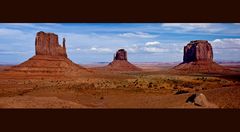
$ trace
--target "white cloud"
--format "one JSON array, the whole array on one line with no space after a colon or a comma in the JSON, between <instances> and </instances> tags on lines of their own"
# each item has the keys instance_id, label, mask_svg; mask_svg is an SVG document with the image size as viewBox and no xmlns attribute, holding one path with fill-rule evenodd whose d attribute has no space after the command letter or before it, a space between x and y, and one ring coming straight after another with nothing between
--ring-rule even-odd
<instances>
[{"instance_id":1,"label":"white cloud","mask_svg":"<svg viewBox=\"0 0 240 132\"><path fill-rule=\"evenodd\" d=\"M166 48L163 48L159 47L160 43L161 42L155 41L149 41L151 42L146 42L144 45L144 47L142 47L142 50L146 52L155 53L166 52L170 51Z\"/></svg>"},{"instance_id":2,"label":"white cloud","mask_svg":"<svg viewBox=\"0 0 240 132\"><path fill-rule=\"evenodd\" d=\"M120 37L126 37L130 38L134 37L143 38L153 38L157 37L157 35L153 35L148 33L140 32L137 32L133 33L127 33L119 34Z\"/></svg>"},{"instance_id":3,"label":"white cloud","mask_svg":"<svg viewBox=\"0 0 240 132\"><path fill-rule=\"evenodd\" d=\"M23 54L27 54L31 55L34 53L32 52L28 52L28 50L33 51L34 51L34 46L35 34L34 34L30 32L26 32L19 30L16 29L0 28L0 37L1 41L0 42L0 49L4 49L6 51L0 51L2 55L3 54L18 54L16 55Z\"/></svg>"},{"instance_id":4,"label":"white cloud","mask_svg":"<svg viewBox=\"0 0 240 132\"><path fill-rule=\"evenodd\" d=\"M35 39L35 33L29 32L25 32L17 29L1 28L0 29L0 35L1 39L6 39L10 41L17 41L21 40L22 43L24 41L25 42L30 40L31 41Z\"/></svg>"},{"instance_id":5,"label":"white cloud","mask_svg":"<svg viewBox=\"0 0 240 132\"><path fill-rule=\"evenodd\" d=\"M24 27L29 27L33 28L34 27L35 29L36 26L34 24L30 23L1 23L7 26L11 26Z\"/></svg>"},{"instance_id":6,"label":"white cloud","mask_svg":"<svg viewBox=\"0 0 240 132\"><path fill-rule=\"evenodd\" d=\"M48 30L52 28L53 27L61 26L61 24L55 23L3 23L0 25L6 26L12 28L12 27L17 28L27 28L41 30Z\"/></svg>"},{"instance_id":7,"label":"white cloud","mask_svg":"<svg viewBox=\"0 0 240 132\"><path fill-rule=\"evenodd\" d=\"M93 47L89 49L91 50L90 51L98 52L103 53L101 52L109 53L113 52L112 49L108 48L101 48Z\"/></svg>"},{"instance_id":8,"label":"white cloud","mask_svg":"<svg viewBox=\"0 0 240 132\"><path fill-rule=\"evenodd\" d=\"M134 40L130 40L125 38L120 38L119 36L115 35L108 35L92 33L85 34L71 33L58 33L59 37L59 39L62 39L64 36L66 39L66 43L67 47L75 49L78 48L88 48L89 46L102 47L112 47L117 45L128 44L133 43ZM61 40L60 41L61 43Z\"/></svg>"},{"instance_id":9,"label":"white cloud","mask_svg":"<svg viewBox=\"0 0 240 132\"><path fill-rule=\"evenodd\" d=\"M147 52L156 53L163 52L167 52L170 50L167 49L155 47L144 47L143 50Z\"/></svg>"},{"instance_id":10,"label":"white cloud","mask_svg":"<svg viewBox=\"0 0 240 132\"><path fill-rule=\"evenodd\" d=\"M240 38L224 38L222 39L216 39L212 41L208 41L212 44L214 55L214 59L220 61L224 60L225 61L239 61L240 51Z\"/></svg>"},{"instance_id":11,"label":"white cloud","mask_svg":"<svg viewBox=\"0 0 240 132\"><path fill-rule=\"evenodd\" d=\"M130 47L125 49L129 52L137 52L138 48Z\"/></svg>"},{"instance_id":12,"label":"white cloud","mask_svg":"<svg viewBox=\"0 0 240 132\"><path fill-rule=\"evenodd\" d=\"M43 23L43 25L50 26L61 26L61 24L57 23Z\"/></svg>"},{"instance_id":13,"label":"white cloud","mask_svg":"<svg viewBox=\"0 0 240 132\"><path fill-rule=\"evenodd\" d=\"M175 27L184 27L188 26L189 27L193 27L198 28L196 27L201 28L205 28L209 26L211 24L209 23L163 23L162 26L166 26L170 27L168 26Z\"/></svg>"},{"instance_id":14,"label":"white cloud","mask_svg":"<svg viewBox=\"0 0 240 132\"><path fill-rule=\"evenodd\" d=\"M14 36L15 37L24 33L22 31L13 29L1 28L0 31L0 35L1 37L5 36L3 37L8 36Z\"/></svg>"},{"instance_id":15,"label":"white cloud","mask_svg":"<svg viewBox=\"0 0 240 132\"><path fill-rule=\"evenodd\" d=\"M197 31L212 32L217 32L223 30L223 28L216 25L217 24L207 23L163 23L162 26L163 27L168 30L175 29L173 30L178 30L186 32L189 31Z\"/></svg>"},{"instance_id":16,"label":"white cloud","mask_svg":"<svg viewBox=\"0 0 240 132\"><path fill-rule=\"evenodd\" d=\"M240 38L226 38L222 39L216 39L212 41L208 41L212 44L214 55L214 59L217 60L235 60L239 61L240 51Z\"/></svg>"},{"instance_id":17,"label":"white cloud","mask_svg":"<svg viewBox=\"0 0 240 132\"><path fill-rule=\"evenodd\" d=\"M145 46L153 46L160 45L160 42L156 41L151 41L153 42L149 42L145 43Z\"/></svg>"},{"instance_id":18,"label":"white cloud","mask_svg":"<svg viewBox=\"0 0 240 132\"><path fill-rule=\"evenodd\" d=\"M226 38L222 39L216 39L212 41L209 42L212 44L213 48L218 49L222 49L220 48L225 49L223 48L228 49L240 49L240 38Z\"/></svg>"},{"instance_id":19,"label":"white cloud","mask_svg":"<svg viewBox=\"0 0 240 132\"><path fill-rule=\"evenodd\" d=\"M33 51L2 51L1 50L0 55L14 55L18 54L21 55L28 55L29 53L33 53Z\"/></svg>"},{"instance_id":20,"label":"white cloud","mask_svg":"<svg viewBox=\"0 0 240 132\"><path fill-rule=\"evenodd\" d=\"M121 48L126 49L127 52L135 53L139 51L140 50L140 46L136 45L138 44L134 44L132 45L118 48L120 49Z\"/></svg>"}]
</instances>

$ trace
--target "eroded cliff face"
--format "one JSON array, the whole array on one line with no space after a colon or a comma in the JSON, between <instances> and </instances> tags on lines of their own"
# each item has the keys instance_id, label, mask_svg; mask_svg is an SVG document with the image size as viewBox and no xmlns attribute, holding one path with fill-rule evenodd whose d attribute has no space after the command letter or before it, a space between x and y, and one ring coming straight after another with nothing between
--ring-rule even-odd
<instances>
[{"instance_id":1,"label":"eroded cliff face","mask_svg":"<svg viewBox=\"0 0 240 132\"><path fill-rule=\"evenodd\" d=\"M197 41L192 41L188 44L185 46L184 47L184 52L183 63L186 63L200 61L205 61L212 62L213 60L213 52L211 44L204 40L195 40Z\"/></svg>"},{"instance_id":2,"label":"eroded cliff face","mask_svg":"<svg viewBox=\"0 0 240 132\"><path fill-rule=\"evenodd\" d=\"M116 53L114 57L114 60L127 60L127 51L126 51L123 49L119 49Z\"/></svg>"},{"instance_id":3,"label":"eroded cliff face","mask_svg":"<svg viewBox=\"0 0 240 132\"><path fill-rule=\"evenodd\" d=\"M63 38L63 42L62 46L59 44L58 39L58 35L57 35L53 33L46 33L41 31L36 34L35 43L35 55L26 61L10 69L11 72L14 72L13 75L16 74L38 75L41 77L43 75L48 75L48 76L52 75L58 77L57 75L63 76L62 75L68 76L77 75L84 72L87 72L86 68L83 67L71 61L67 56L65 42L65 38Z\"/></svg>"},{"instance_id":4,"label":"eroded cliff face","mask_svg":"<svg viewBox=\"0 0 240 132\"><path fill-rule=\"evenodd\" d=\"M188 72L186 73L202 72L206 73L213 72L223 72L228 71L227 69L213 61L213 52L211 44L208 41L204 40L194 40L196 41L192 41L185 46L184 45L184 49L183 62L173 68L174 70L178 70L178 72Z\"/></svg>"},{"instance_id":5,"label":"eroded cliff face","mask_svg":"<svg viewBox=\"0 0 240 132\"><path fill-rule=\"evenodd\" d=\"M60 45L58 41L58 35L57 35L53 33L46 33L41 31L36 34L35 43L35 49L36 55L41 55L56 56L60 56L67 57L66 49L65 44L65 38L63 38L63 46Z\"/></svg>"}]
</instances>

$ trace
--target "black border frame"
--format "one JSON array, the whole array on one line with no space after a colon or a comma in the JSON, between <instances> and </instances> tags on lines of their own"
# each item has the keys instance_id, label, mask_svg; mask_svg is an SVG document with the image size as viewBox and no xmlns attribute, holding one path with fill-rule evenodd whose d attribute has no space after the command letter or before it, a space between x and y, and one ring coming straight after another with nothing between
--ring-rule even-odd
<instances>
[{"instance_id":1,"label":"black border frame","mask_svg":"<svg viewBox=\"0 0 240 132\"><path fill-rule=\"evenodd\" d=\"M228 22L234 23L240 22L239 4L235 1L231 0L225 1L212 1L208 0L196 1L185 0L177 1L170 0L166 1L153 0L143 1L138 0L130 1L125 0L113 1L100 0L88 1L69 0L64 2L53 0L29 1L26 0L22 1L2 1L0 11L0 23L16 22L19 23L25 22L36 23L48 22L87 23L135 23L172 22L182 22L186 23L191 22L203 23ZM193 131L199 130L200 131L211 130L215 131L219 130L228 131L239 129L240 109L203 109L199 110L191 109L64 109L0 109L1 129L21 131L26 130L34 131L37 130L43 131L48 130L55 131L59 130L66 131L84 130L106 131L114 131L118 130L123 131L127 130L134 131L154 131L158 130Z\"/></svg>"}]
</instances>

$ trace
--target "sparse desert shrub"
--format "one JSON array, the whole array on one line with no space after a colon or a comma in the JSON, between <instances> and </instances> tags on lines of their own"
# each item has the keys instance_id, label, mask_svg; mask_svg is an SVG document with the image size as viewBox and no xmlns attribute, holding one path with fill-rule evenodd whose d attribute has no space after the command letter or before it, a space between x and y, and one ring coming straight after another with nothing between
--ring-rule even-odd
<instances>
[{"instance_id":1,"label":"sparse desert shrub","mask_svg":"<svg viewBox=\"0 0 240 132\"><path fill-rule=\"evenodd\" d=\"M95 85L92 83L88 84L90 83L81 83L79 84L74 84L69 86L69 90L70 89L78 91L84 89L91 89L95 88Z\"/></svg>"},{"instance_id":2,"label":"sparse desert shrub","mask_svg":"<svg viewBox=\"0 0 240 132\"><path fill-rule=\"evenodd\" d=\"M166 88L163 86L158 87L161 89L162 89Z\"/></svg>"},{"instance_id":3,"label":"sparse desert shrub","mask_svg":"<svg viewBox=\"0 0 240 132\"><path fill-rule=\"evenodd\" d=\"M222 87L226 87L231 86L229 84L226 84L222 85Z\"/></svg>"},{"instance_id":4,"label":"sparse desert shrub","mask_svg":"<svg viewBox=\"0 0 240 132\"><path fill-rule=\"evenodd\" d=\"M207 79L207 77L199 77L194 80L199 80L206 81Z\"/></svg>"},{"instance_id":5,"label":"sparse desert shrub","mask_svg":"<svg viewBox=\"0 0 240 132\"><path fill-rule=\"evenodd\" d=\"M178 85L174 85L173 89L178 89Z\"/></svg>"},{"instance_id":6,"label":"sparse desert shrub","mask_svg":"<svg viewBox=\"0 0 240 132\"><path fill-rule=\"evenodd\" d=\"M136 80L133 82L135 86L138 85L138 80Z\"/></svg>"},{"instance_id":7,"label":"sparse desert shrub","mask_svg":"<svg viewBox=\"0 0 240 132\"><path fill-rule=\"evenodd\" d=\"M148 88L152 88L153 87L153 83L151 81L148 85Z\"/></svg>"},{"instance_id":8,"label":"sparse desert shrub","mask_svg":"<svg viewBox=\"0 0 240 132\"><path fill-rule=\"evenodd\" d=\"M190 88L194 88L194 85L191 83L185 83L181 85L184 87Z\"/></svg>"},{"instance_id":9,"label":"sparse desert shrub","mask_svg":"<svg viewBox=\"0 0 240 132\"><path fill-rule=\"evenodd\" d=\"M208 80L207 76L206 78L204 77L202 77L202 78L202 79L204 82Z\"/></svg>"},{"instance_id":10,"label":"sparse desert shrub","mask_svg":"<svg viewBox=\"0 0 240 132\"><path fill-rule=\"evenodd\" d=\"M171 79L171 83L176 84L180 82L180 80L174 80L176 79L172 80Z\"/></svg>"},{"instance_id":11,"label":"sparse desert shrub","mask_svg":"<svg viewBox=\"0 0 240 132\"><path fill-rule=\"evenodd\" d=\"M222 80L215 78L211 78L213 79L208 79L208 82L218 82Z\"/></svg>"},{"instance_id":12,"label":"sparse desert shrub","mask_svg":"<svg viewBox=\"0 0 240 132\"><path fill-rule=\"evenodd\" d=\"M175 93L176 95L179 94L189 93L189 91L183 90L179 90Z\"/></svg>"}]
</instances>

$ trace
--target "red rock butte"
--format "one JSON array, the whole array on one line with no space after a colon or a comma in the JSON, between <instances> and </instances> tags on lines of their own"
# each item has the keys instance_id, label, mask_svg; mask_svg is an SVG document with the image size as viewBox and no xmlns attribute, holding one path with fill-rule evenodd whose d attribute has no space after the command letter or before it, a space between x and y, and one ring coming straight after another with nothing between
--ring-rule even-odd
<instances>
[{"instance_id":1,"label":"red rock butte","mask_svg":"<svg viewBox=\"0 0 240 132\"><path fill-rule=\"evenodd\" d=\"M119 49L116 53L115 55L114 53L114 59L112 60L127 60L127 51L126 51L123 49Z\"/></svg>"},{"instance_id":2,"label":"red rock butte","mask_svg":"<svg viewBox=\"0 0 240 132\"><path fill-rule=\"evenodd\" d=\"M208 41L204 40L194 40L196 41L192 41L185 46L184 45L184 49L183 62L173 68L173 69L185 72L208 72L206 73L213 72L222 72L226 70L223 66L218 65L217 63L213 61L213 52L211 44Z\"/></svg>"},{"instance_id":3,"label":"red rock butte","mask_svg":"<svg viewBox=\"0 0 240 132\"><path fill-rule=\"evenodd\" d=\"M79 71L87 71L86 69L79 65L73 62L67 57L66 46L66 41L64 37L62 46L59 44L58 39L58 35L57 35L53 33L46 33L42 31L41 31L36 34L35 43L35 55L28 60L20 64L9 69L10 72L15 72L15 74L20 74L24 73L34 75L63 75L67 75L78 74Z\"/></svg>"},{"instance_id":4,"label":"red rock butte","mask_svg":"<svg viewBox=\"0 0 240 132\"><path fill-rule=\"evenodd\" d=\"M127 55L127 51L123 49L119 49L116 53L115 55L114 53L113 61L106 66L107 69L115 71L141 71L141 69L134 65L129 62L128 63Z\"/></svg>"},{"instance_id":5,"label":"red rock butte","mask_svg":"<svg viewBox=\"0 0 240 132\"><path fill-rule=\"evenodd\" d=\"M213 60L213 52L211 44L204 40L194 40L196 41L191 41L190 43L185 46L184 47L184 53L183 62L186 63L194 61L208 61L212 62Z\"/></svg>"},{"instance_id":6,"label":"red rock butte","mask_svg":"<svg viewBox=\"0 0 240 132\"><path fill-rule=\"evenodd\" d=\"M63 38L63 47L59 44L58 39L58 35L57 35L53 33L45 33L41 31L37 33L35 40L35 47L36 55L41 55L58 56L62 56L67 58L66 48L65 43L65 38Z\"/></svg>"}]
</instances>

